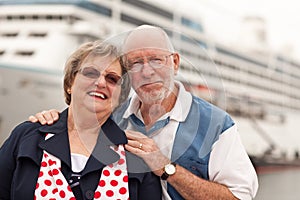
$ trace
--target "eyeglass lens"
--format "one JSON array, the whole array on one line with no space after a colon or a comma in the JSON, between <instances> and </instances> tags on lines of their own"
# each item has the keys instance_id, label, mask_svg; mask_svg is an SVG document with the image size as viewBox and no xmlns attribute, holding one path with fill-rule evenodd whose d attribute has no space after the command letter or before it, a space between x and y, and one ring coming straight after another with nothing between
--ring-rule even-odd
<instances>
[{"instance_id":1,"label":"eyeglass lens","mask_svg":"<svg viewBox=\"0 0 300 200\"><path fill-rule=\"evenodd\" d=\"M78 71L82 74L82 75L88 78L93 79L97 79L101 76L101 72L96 69L92 67L85 67ZM104 76L104 77L107 83L111 84L112 85L121 85L123 80L122 77L116 74L112 73L109 73Z\"/></svg>"},{"instance_id":2,"label":"eyeglass lens","mask_svg":"<svg viewBox=\"0 0 300 200\"><path fill-rule=\"evenodd\" d=\"M160 55L150 56L146 57L147 62L151 67L156 68L160 68L164 66L167 62L167 58L174 54L169 54L171 55ZM127 66L129 70L133 72L137 72L141 70L143 67L145 63L142 57L137 59L130 60L127 62Z\"/></svg>"}]
</instances>

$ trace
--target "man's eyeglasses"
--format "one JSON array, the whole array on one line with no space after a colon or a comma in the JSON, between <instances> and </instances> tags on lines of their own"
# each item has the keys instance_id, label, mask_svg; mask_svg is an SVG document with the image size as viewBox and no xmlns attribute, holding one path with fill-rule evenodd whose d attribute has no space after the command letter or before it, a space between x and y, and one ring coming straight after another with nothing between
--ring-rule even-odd
<instances>
[{"instance_id":1,"label":"man's eyeglasses","mask_svg":"<svg viewBox=\"0 0 300 200\"><path fill-rule=\"evenodd\" d=\"M149 64L152 67L156 69L163 67L166 65L168 57L173 55L173 53L172 53L168 55L156 55L150 56L133 59L126 62L126 68L131 72L137 72L141 71L145 64L146 63ZM145 59L143 58L146 58L146 62L145 62Z\"/></svg>"},{"instance_id":2,"label":"man's eyeglasses","mask_svg":"<svg viewBox=\"0 0 300 200\"><path fill-rule=\"evenodd\" d=\"M96 69L92 67L85 67L78 70L78 72L84 76L90 79L96 80L97 79L101 76L101 72ZM123 82L123 78L120 76L116 74L112 73L107 73L109 74L105 74L104 77L107 83L113 86L117 85L121 85Z\"/></svg>"}]
</instances>

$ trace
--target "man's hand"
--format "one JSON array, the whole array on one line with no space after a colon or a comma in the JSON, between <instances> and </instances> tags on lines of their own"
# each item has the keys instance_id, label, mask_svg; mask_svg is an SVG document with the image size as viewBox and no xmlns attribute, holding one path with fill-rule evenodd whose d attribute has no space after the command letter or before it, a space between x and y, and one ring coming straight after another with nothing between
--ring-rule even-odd
<instances>
[{"instance_id":1,"label":"man's hand","mask_svg":"<svg viewBox=\"0 0 300 200\"><path fill-rule=\"evenodd\" d=\"M42 124L42 125L49 124L47 125L52 125L53 123L59 119L59 111L55 109L51 109L51 110L44 111L36 113L33 117L33 115L29 116L29 121L36 123L34 122L38 122Z\"/></svg>"},{"instance_id":2,"label":"man's hand","mask_svg":"<svg viewBox=\"0 0 300 200\"><path fill-rule=\"evenodd\" d=\"M142 158L145 162L150 168L157 176L161 176L163 174L164 170L163 171L164 166L170 163L171 162L160 150L153 139L150 138L139 132L134 131L130 130L125 130L128 141L128 144L125 145L125 148L130 152Z\"/></svg>"}]
</instances>

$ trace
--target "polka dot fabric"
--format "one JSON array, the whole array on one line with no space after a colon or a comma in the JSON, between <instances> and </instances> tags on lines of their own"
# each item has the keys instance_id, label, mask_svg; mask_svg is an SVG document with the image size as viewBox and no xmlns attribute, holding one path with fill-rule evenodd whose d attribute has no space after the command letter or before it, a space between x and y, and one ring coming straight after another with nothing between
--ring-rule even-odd
<instances>
[{"instance_id":1,"label":"polka dot fabric","mask_svg":"<svg viewBox=\"0 0 300 200\"><path fill-rule=\"evenodd\" d=\"M59 159L44 150L41 164L40 171L36 186L34 200L76 200L72 191L67 181L63 175L61 171L61 163ZM120 155L120 159L115 163L109 165L103 168L100 180L97 188L94 194L94 199L99 200L114 200L118 199L123 200L129 200L128 181L128 177L126 161L125 156L124 146L119 144L119 148L113 149ZM53 134L47 134L45 140L53 136Z\"/></svg>"},{"instance_id":2,"label":"polka dot fabric","mask_svg":"<svg viewBox=\"0 0 300 200\"><path fill-rule=\"evenodd\" d=\"M61 163L59 159L45 151L44 150L38 180L36 186L34 199L37 200L58 200L62 199L71 200L75 200L75 198L72 192L70 187L67 182L61 171ZM47 139L53 136L53 134L47 134L46 138L44 139Z\"/></svg>"},{"instance_id":3,"label":"polka dot fabric","mask_svg":"<svg viewBox=\"0 0 300 200\"><path fill-rule=\"evenodd\" d=\"M120 155L120 159L115 163L111 164L107 166L102 170L101 179L99 183L95 194L94 199L109 200L118 199L125 200L129 199L128 182L128 178L127 167L126 163L124 147L123 145L119 145L119 146L115 151Z\"/></svg>"}]
</instances>

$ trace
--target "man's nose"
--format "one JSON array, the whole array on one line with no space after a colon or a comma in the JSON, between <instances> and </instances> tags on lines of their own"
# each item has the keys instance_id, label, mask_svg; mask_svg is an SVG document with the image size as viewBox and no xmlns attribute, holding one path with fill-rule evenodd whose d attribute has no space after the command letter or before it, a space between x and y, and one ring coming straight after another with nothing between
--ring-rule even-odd
<instances>
[{"instance_id":1,"label":"man's nose","mask_svg":"<svg viewBox=\"0 0 300 200\"><path fill-rule=\"evenodd\" d=\"M143 76L147 77L153 75L155 72L154 68L147 62L145 62L141 71L143 75Z\"/></svg>"}]
</instances>

